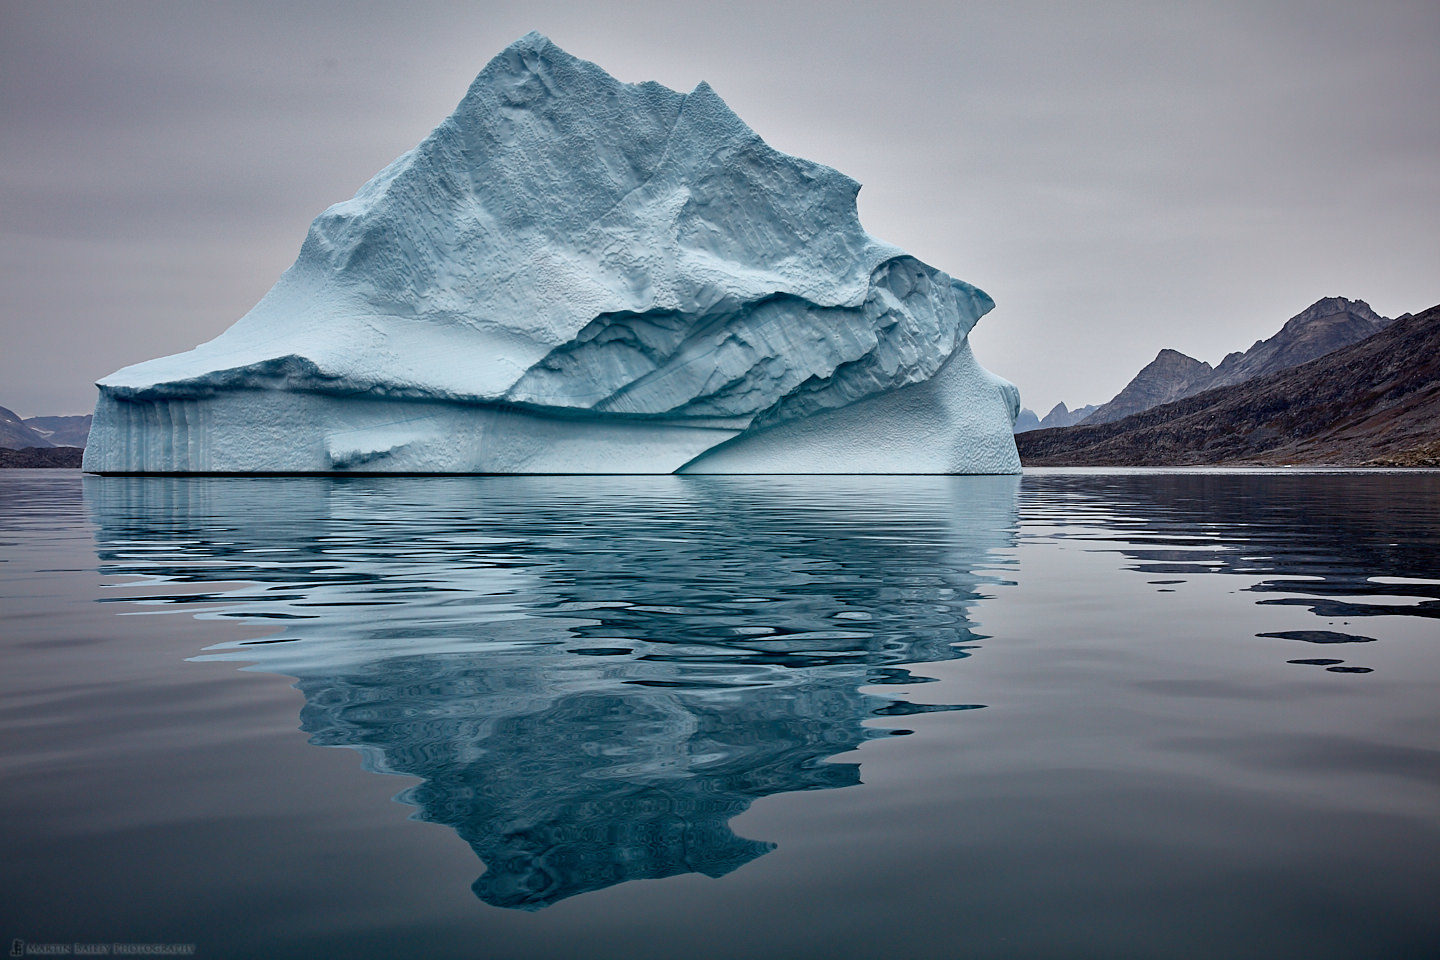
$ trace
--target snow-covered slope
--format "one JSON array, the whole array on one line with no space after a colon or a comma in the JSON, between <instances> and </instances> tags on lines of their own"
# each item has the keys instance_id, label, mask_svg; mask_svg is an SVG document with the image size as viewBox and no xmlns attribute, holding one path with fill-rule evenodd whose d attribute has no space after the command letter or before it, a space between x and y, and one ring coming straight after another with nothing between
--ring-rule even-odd
<instances>
[{"instance_id":1,"label":"snow-covered slope","mask_svg":"<svg viewBox=\"0 0 1440 960\"><path fill-rule=\"evenodd\" d=\"M724 442L726 471L779 469L773 455L744 459L768 431L786 430L786 470L829 472L837 444L855 448L862 426L880 442L908 436L907 404L875 406L876 400L931 381L946 366L945 399L927 417L927 450L885 442L851 464L862 472L1012 472L1019 469L1009 431L1019 403L1015 388L984 372L965 349L967 332L993 304L985 294L864 233L854 204L859 185L835 170L770 149L703 83L687 96L654 83L624 84L532 32L486 65L454 113L416 147L314 221L297 260L259 304L219 337L189 352L128 367L104 379L84 464L95 472L202 471L672 472Z\"/></svg>"},{"instance_id":2,"label":"snow-covered slope","mask_svg":"<svg viewBox=\"0 0 1440 960\"><path fill-rule=\"evenodd\" d=\"M4 407L0 407L0 449L47 448L55 445L44 435L25 422L19 415Z\"/></svg>"}]
</instances>

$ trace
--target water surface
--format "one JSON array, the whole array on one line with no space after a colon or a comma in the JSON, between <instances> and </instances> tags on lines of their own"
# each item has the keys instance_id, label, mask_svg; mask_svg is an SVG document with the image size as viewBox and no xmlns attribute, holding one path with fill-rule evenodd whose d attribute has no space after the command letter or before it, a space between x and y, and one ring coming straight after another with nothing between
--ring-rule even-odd
<instances>
[{"instance_id":1,"label":"water surface","mask_svg":"<svg viewBox=\"0 0 1440 960\"><path fill-rule=\"evenodd\" d=\"M1039 473L1020 478L83 478L69 471L0 472L0 586L4 633L1 935L36 941L194 941L200 955L725 956L1433 956L1440 873L1440 662L1440 475L1421 473Z\"/></svg>"}]
</instances>

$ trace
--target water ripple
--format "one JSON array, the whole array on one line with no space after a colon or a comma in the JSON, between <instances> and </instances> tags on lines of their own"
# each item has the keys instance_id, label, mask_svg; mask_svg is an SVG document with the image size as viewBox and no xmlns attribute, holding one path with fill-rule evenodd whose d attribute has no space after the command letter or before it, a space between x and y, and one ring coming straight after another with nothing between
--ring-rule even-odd
<instances>
[{"instance_id":1,"label":"water ripple","mask_svg":"<svg viewBox=\"0 0 1440 960\"><path fill-rule=\"evenodd\" d=\"M869 722L979 704L923 705L871 692L923 681L914 665L967 657L982 637L971 628L968 610L1014 558L1016 478L854 480L677 478L577 479L509 478L293 480L108 478L87 483L103 572L186 589L147 595L146 604L212 604L202 615L262 622L278 632L213 648L207 654L294 676L306 702L300 719L313 744L359 748L369 769L420 778L402 797L420 818L452 827L488 866L474 892L492 905L531 909L624 881L692 872L718 877L767 852L773 845L735 836L727 823L762 795L858 784L858 764L829 761L872 737L898 732ZM244 584L225 594L191 587L217 581Z\"/></svg>"}]
</instances>

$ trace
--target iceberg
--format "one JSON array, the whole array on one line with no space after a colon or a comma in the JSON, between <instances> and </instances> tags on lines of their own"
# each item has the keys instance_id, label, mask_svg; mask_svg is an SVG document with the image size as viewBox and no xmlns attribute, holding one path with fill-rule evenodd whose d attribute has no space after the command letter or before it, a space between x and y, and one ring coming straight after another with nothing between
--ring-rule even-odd
<instances>
[{"instance_id":1,"label":"iceberg","mask_svg":"<svg viewBox=\"0 0 1440 960\"><path fill-rule=\"evenodd\" d=\"M126 367L102 380L83 468L94 473L1016 473L1020 465L1010 429L1020 406L1016 387L982 369L969 348L967 334L994 303L984 292L866 234L858 220L858 183L828 166L783 154L763 142L705 82L686 95L653 82L626 84L532 32L504 50L481 71L454 112L418 145L313 221L296 261L254 308L218 337L187 352Z\"/></svg>"}]
</instances>

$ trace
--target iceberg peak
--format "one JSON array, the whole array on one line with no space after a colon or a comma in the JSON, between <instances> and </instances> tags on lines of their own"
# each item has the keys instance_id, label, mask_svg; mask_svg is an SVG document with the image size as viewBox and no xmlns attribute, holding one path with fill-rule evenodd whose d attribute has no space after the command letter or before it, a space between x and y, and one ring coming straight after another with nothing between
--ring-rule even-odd
<instances>
[{"instance_id":1,"label":"iceberg peak","mask_svg":"<svg viewBox=\"0 0 1440 960\"><path fill-rule=\"evenodd\" d=\"M686 95L656 83L626 84L533 31L506 47L482 69L455 110L422 141L312 223L295 263L256 306L220 336L188 352L128 367L103 379L88 468L100 472L216 470L544 472L669 472L725 448L706 468L722 468L755 440L788 426L787 450L803 451L799 429L925 385L968 383L993 411L968 414L960 434L950 413L933 415L956 435L919 463L913 442L892 437L883 442L900 459L859 469L1005 472L1018 468L1006 415L1014 389L973 364L965 336L993 303L987 295L867 235L858 221L856 181L829 167L773 150L703 81ZM233 437L254 416L269 425L281 413L293 438L267 454ZM186 442L138 449L133 440L162 410ZM783 465L835 466L833 455Z\"/></svg>"}]
</instances>

